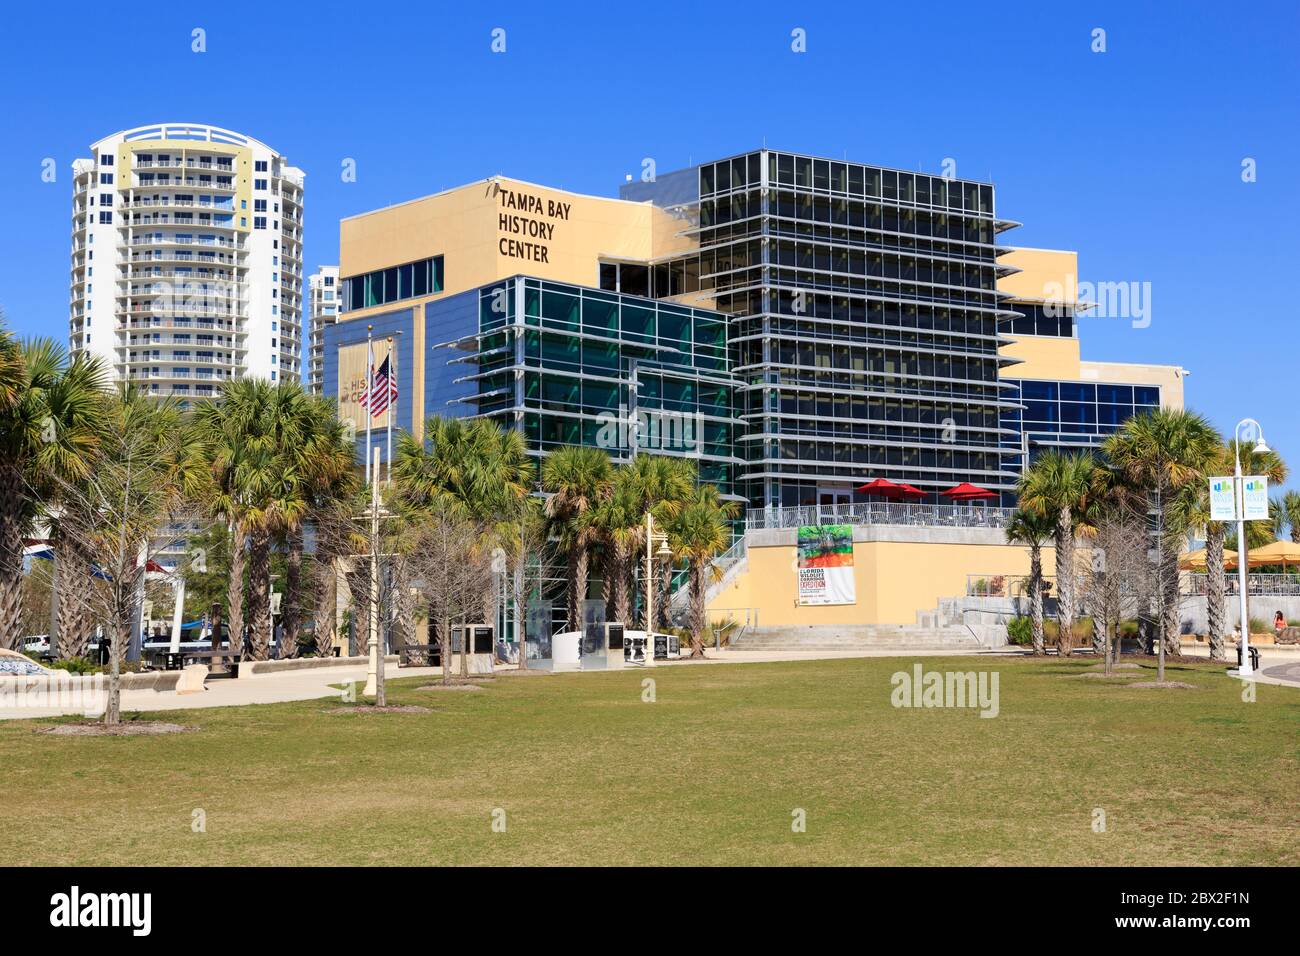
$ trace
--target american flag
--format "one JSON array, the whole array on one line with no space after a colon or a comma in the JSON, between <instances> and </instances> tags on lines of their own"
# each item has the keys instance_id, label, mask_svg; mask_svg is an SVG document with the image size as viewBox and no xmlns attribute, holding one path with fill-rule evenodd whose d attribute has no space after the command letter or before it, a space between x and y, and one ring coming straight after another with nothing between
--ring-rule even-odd
<instances>
[{"instance_id":1,"label":"american flag","mask_svg":"<svg viewBox=\"0 0 1300 956\"><path fill-rule=\"evenodd\" d=\"M368 408L372 416L382 415L388 408L390 403L396 400L398 396L398 385L395 377L391 375L390 366L390 357L386 357L377 372L373 372L371 389L362 396L360 403L362 408Z\"/></svg>"}]
</instances>

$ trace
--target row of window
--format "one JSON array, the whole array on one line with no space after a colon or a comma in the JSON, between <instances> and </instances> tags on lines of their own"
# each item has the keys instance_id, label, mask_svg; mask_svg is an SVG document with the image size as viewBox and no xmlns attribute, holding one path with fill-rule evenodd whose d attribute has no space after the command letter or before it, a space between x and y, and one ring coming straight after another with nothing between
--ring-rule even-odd
<instances>
[{"instance_id":1,"label":"row of window","mask_svg":"<svg viewBox=\"0 0 1300 956\"><path fill-rule=\"evenodd\" d=\"M937 211L916 210L869 202L777 191L767 199L767 210L770 215L789 220L826 224L988 244L993 242L992 220ZM717 226L763 215L763 201L758 193L750 193L702 201L700 205L700 225L704 227Z\"/></svg>"},{"instance_id":2,"label":"row of window","mask_svg":"<svg viewBox=\"0 0 1300 956\"><path fill-rule=\"evenodd\" d=\"M845 162L768 151L768 183L853 197L873 198L953 210L962 210L989 217L993 214L993 186L946 177L886 169ZM761 184L761 153L700 165L700 197Z\"/></svg>"},{"instance_id":3,"label":"row of window","mask_svg":"<svg viewBox=\"0 0 1300 956\"><path fill-rule=\"evenodd\" d=\"M444 256L436 256L430 258L342 279L341 301L344 311L352 311L442 292L445 286Z\"/></svg>"}]
</instances>

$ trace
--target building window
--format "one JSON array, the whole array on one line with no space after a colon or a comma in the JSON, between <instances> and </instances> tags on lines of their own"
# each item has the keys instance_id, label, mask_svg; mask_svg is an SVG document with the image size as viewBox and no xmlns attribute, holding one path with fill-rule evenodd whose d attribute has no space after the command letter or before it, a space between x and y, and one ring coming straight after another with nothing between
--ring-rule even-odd
<instances>
[{"instance_id":1,"label":"building window","mask_svg":"<svg viewBox=\"0 0 1300 956\"><path fill-rule=\"evenodd\" d=\"M111 166L114 162L114 156L111 154L100 154L100 166Z\"/></svg>"},{"instance_id":2,"label":"building window","mask_svg":"<svg viewBox=\"0 0 1300 956\"><path fill-rule=\"evenodd\" d=\"M102 224L112 224L113 220L113 213L110 211L101 211L99 214L99 222Z\"/></svg>"},{"instance_id":3,"label":"building window","mask_svg":"<svg viewBox=\"0 0 1300 956\"><path fill-rule=\"evenodd\" d=\"M441 255L424 260L343 279L341 299L346 311L371 307L401 300L440 293L445 288L444 259Z\"/></svg>"},{"instance_id":4,"label":"building window","mask_svg":"<svg viewBox=\"0 0 1300 956\"><path fill-rule=\"evenodd\" d=\"M265 191L267 188L267 179L254 179L254 190Z\"/></svg>"},{"instance_id":5,"label":"building window","mask_svg":"<svg viewBox=\"0 0 1300 956\"><path fill-rule=\"evenodd\" d=\"M268 167L267 161L255 161L255 172L266 172Z\"/></svg>"},{"instance_id":6,"label":"building window","mask_svg":"<svg viewBox=\"0 0 1300 956\"><path fill-rule=\"evenodd\" d=\"M114 174L111 172L101 172L99 175L99 183L102 185L106 185L113 184L114 180Z\"/></svg>"},{"instance_id":7,"label":"building window","mask_svg":"<svg viewBox=\"0 0 1300 956\"><path fill-rule=\"evenodd\" d=\"M254 212L267 212L267 201L263 199L256 199L254 205Z\"/></svg>"}]
</instances>

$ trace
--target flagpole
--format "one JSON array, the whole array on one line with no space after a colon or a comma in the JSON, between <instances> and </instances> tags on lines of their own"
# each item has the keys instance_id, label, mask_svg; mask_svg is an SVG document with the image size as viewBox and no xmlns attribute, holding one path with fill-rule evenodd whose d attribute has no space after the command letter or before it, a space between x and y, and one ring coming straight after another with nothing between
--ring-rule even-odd
<instances>
[{"instance_id":1,"label":"flagpole","mask_svg":"<svg viewBox=\"0 0 1300 956\"><path fill-rule=\"evenodd\" d=\"M390 369L390 374L385 386L388 393L386 432L386 447L387 483L391 484L392 450L392 431L393 403L392 394L397 373L396 354L393 337L389 336L387 340L389 348L388 358Z\"/></svg>"},{"instance_id":2,"label":"flagpole","mask_svg":"<svg viewBox=\"0 0 1300 956\"><path fill-rule=\"evenodd\" d=\"M371 413L374 370L372 336L373 325L367 325L367 361L365 399L364 405L366 427L365 463L366 461L365 479L368 486L371 482L371 421L373 417Z\"/></svg>"}]
</instances>

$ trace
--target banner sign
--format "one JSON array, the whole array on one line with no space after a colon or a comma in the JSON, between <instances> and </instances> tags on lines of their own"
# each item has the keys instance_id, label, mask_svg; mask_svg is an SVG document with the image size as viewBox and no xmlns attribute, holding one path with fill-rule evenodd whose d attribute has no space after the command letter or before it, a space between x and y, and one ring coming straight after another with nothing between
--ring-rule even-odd
<instances>
[{"instance_id":1,"label":"banner sign","mask_svg":"<svg viewBox=\"0 0 1300 956\"><path fill-rule=\"evenodd\" d=\"M1236 519L1235 511L1233 477L1209 477L1211 520L1218 522L1230 522Z\"/></svg>"},{"instance_id":2,"label":"banner sign","mask_svg":"<svg viewBox=\"0 0 1300 956\"><path fill-rule=\"evenodd\" d=\"M1227 522L1238 520L1235 505L1234 481L1233 477L1211 477L1209 481L1211 513L1210 520ZM1243 484L1244 520L1269 520L1268 487L1268 476L1246 476L1242 478Z\"/></svg>"},{"instance_id":3,"label":"banner sign","mask_svg":"<svg viewBox=\"0 0 1300 956\"><path fill-rule=\"evenodd\" d=\"M1267 476L1246 476L1242 478L1243 486L1244 519L1248 521L1253 520L1269 520L1268 483Z\"/></svg>"},{"instance_id":4,"label":"banner sign","mask_svg":"<svg viewBox=\"0 0 1300 956\"><path fill-rule=\"evenodd\" d=\"M852 525L801 526L797 531L798 562L797 568L800 605L840 605L856 603Z\"/></svg>"}]
</instances>

